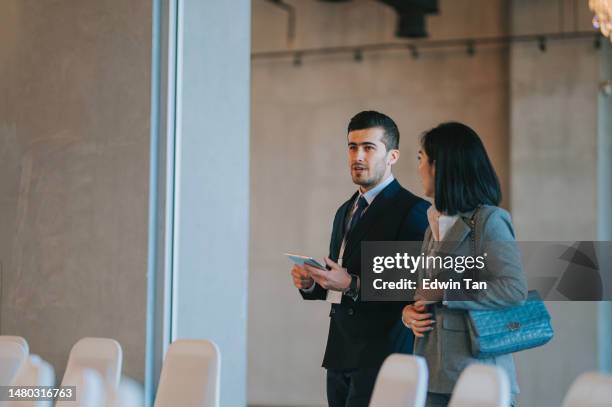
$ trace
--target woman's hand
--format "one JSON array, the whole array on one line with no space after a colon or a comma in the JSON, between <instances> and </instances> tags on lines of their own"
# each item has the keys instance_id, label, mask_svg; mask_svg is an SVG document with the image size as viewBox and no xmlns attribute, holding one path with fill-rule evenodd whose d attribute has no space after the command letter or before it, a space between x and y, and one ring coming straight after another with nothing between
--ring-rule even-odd
<instances>
[{"instance_id":1,"label":"woman's hand","mask_svg":"<svg viewBox=\"0 0 612 407\"><path fill-rule=\"evenodd\" d=\"M426 307L421 300L416 302L417 303L405 306L402 312L402 321L404 325L411 329L416 337L424 337L424 334L432 330L435 320L431 319L432 314L426 312Z\"/></svg>"}]
</instances>

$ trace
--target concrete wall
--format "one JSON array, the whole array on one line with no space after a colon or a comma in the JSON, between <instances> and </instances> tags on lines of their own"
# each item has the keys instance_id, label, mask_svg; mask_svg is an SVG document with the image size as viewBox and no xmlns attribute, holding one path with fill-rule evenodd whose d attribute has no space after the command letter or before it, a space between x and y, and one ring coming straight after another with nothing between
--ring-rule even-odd
<instances>
[{"instance_id":1,"label":"concrete wall","mask_svg":"<svg viewBox=\"0 0 612 407\"><path fill-rule=\"evenodd\" d=\"M321 302L304 302L293 287L289 276L290 264L282 255L285 250L321 257L327 254L331 224L336 208L356 190L350 179L346 158L346 127L351 116L363 109L377 109L390 115L399 124L401 158L394 172L403 185L418 194L422 193L416 174L416 155L420 133L442 121L459 120L471 124L483 137L508 195L508 49L478 49L475 57L469 57L463 49L424 51L416 61L405 51L365 54L362 63L356 63L351 55L304 58L302 66L294 67L291 59L254 61L252 69L251 180L251 246L249 293L249 403L270 405L325 405L324 372L320 367L328 329L328 304ZM374 1L356 0L342 5L312 1L291 1L297 7L297 33L295 47L302 48L394 41L395 12ZM442 14L427 19L432 38L439 39L481 35L490 36L505 34L507 18L504 1L476 0L441 0ZM286 14L266 1L253 1L253 51L283 49L286 45Z\"/></svg>"},{"instance_id":2,"label":"concrete wall","mask_svg":"<svg viewBox=\"0 0 612 407\"><path fill-rule=\"evenodd\" d=\"M534 44L515 44L511 49L510 82L510 116L512 212L519 240L534 240L571 241L597 239L597 99L600 51L595 50L590 39L549 43L545 53L540 52ZM519 405L558 406L571 382L583 371L596 369L598 360L597 350L598 308L596 303L548 302L556 333L555 338L545 347L516 354L520 388ZM561 27L565 30L589 30L591 17L585 2L581 2L575 21L571 2L559 2L555 0L513 0L512 5L512 33L517 34L557 31ZM565 7L565 19L559 24L559 3Z\"/></svg>"},{"instance_id":3,"label":"concrete wall","mask_svg":"<svg viewBox=\"0 0 612 407\"><path fill-rule=\"evenodd\" d=\"M146 259L150 62L150 1L74 0L3 0L0 4L0 184L0 264L1 273L0 333L24 336L29 341L31 351L52 362L60 380L71 345L83 336L115 337L124 347L124 374L142 379L144 363L146 279Z\"/></svg>"},{"instance_id":4,"label":"concrete wall","mask_svg":"<svg viewBox=\"0 0 612 407\"><path fill-rule=\"evenodd\" d=\"M534 43L519 43L512 46L510 71L511 95L510 104L512 207L517 232L521 240L594 240L597 235L597 111L600 51L596 50L591 39L549 42L546 53L540 52ZM512 5L512 33L525 34L536 32L549 32L557 30L556 14L558 2L554 0L513 0ZM581 10L578 29L591 30L587 4L581 4ZM535 205L547 208L533 215Z\"/></svg>"},{"instance_id":5,"label":"concrete wall","mask_svg":"<svg viewBox=\"0 0 612 407\"><path fill-rule=\"evenodd\" d=\"M327 333L327 304L302 302L290 283L288 262L280 256L283 251L294 251L321 257L326 254L332 217L339 203L353 191L345 159L345 130L348 119L358 111L370 107L387 113L396 120L402 133L401 158L395 172L402 183L416 193L422 193L415 173L417 138L422 131L444 120L464 120L482 135L501 178L506 206L511 208L520 240L595 240L597 228L597 89L600 57L589 39L549 43L547 53L541 53L534 42L504 48L479 49L472 59L459 49L424 52L417 61L401 51L365 55L363 62L357 63L348 55L303 58L302 65L294 68L291 59L253 61L251 176L251 253L249 347L249 401L254 404L279 405L324 405L324 371L319 367ZM558 406L571 381L582 371L597 368L597 305L593 303L549 303L557 335L551 345L516 355L521 387L520 405ZM590 14L585 4L567 0L469 1L440 1L442 14L428 19L431 39L581 30L590 30ZM394 41L395 13L374 1L354 1L343 4L292 1L297 8L297 33L295 49ZM286 49L286 14L267 2L253 2L253 51Z\"/></svg>"}]
</instances>

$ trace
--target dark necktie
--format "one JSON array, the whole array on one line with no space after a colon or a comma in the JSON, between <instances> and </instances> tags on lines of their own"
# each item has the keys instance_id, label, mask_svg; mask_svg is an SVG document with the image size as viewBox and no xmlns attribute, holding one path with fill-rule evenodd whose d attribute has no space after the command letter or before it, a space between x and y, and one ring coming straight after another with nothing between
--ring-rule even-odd
<instances>
[{"instance_id":1,"label":"dark necktie","mask_svg":"<svg viewBox=\"0 0 612 407\"><path fill-rule=\"evenodd\" d=\"M360 196L357 202L357 207L355 211L354 212L348 227L347 233L350 233L356 225L368 204L366 200L363 196Z\"/></svg>"}]
</instances>

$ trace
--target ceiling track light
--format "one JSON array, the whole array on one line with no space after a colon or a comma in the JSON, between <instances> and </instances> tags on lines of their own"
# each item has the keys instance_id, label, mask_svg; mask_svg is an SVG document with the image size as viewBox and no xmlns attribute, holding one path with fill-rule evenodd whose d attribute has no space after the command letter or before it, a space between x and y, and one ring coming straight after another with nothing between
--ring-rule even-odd
<instances>
[{"instance_id":1,"label":"ceiling track light","mask_svg":"<svg viewBox=\"0 0 612 407\"><path fill-rule=\"evenodd\" d=\"M468 41L466 45L466 51L468 55L468 56L472 57L475 55L476 51L474 41Z\"/></svg>"},{"instance_id":2,"label":"ceiling track light","mask_svg":"<svg viewBox=\"0 0 612 407\"><path fill-rule=\"evenodd\" d=\"M538 40L538 47L541 52L546 52L547 50L547 41L546 37L540 37Z\"/></svg>"},{"instance_id":3,"label":"ceiling track light","mask_svg":"<svg viewBox=\"0 0 612 407\"><path fill-rule=\"evenodd\" d=\"M404 43L399 42L316 48L306 49L290 49L274 51L255 52L251 54L252 60L257 60L283 58L291 58L295 66L300 66L304 57L317 55L326 56L343 54L357 62L362 61L365 53L376 53L385 51L402 50L410 54L413 59L420 58L421 54L429 50L439 50L453 48L463 49L469 57L475 55L477 46L489 47L487 46L504 47L517 43L529 43L541 52L546 52L548 48L548 42L555 41L564 41L578 39L589 40L588 45L597 49L602 47L604 39L598 32L585 31L581 32L546 33L493 37L462 38L438 40L429 40Z\"/></svg>"},{"instance_id":4,"label":"ceiling track light","mask_svg":"<svg viewBox=\"0 0 612 407\"><path fill-rule=\"evenodd\" d=\"M413 45L412 45L408 48L410 49L410 53L413 59L418 59L419 57L419 51L417 47Z\"/></svg>"},{"instance_id":5,"label":"ceiling track light","mask_svg":"<svg viewBox=\"0 0 612 407\"><path fill-rule=\"evenodd\" d=\"M293 65L296 67L298 67L302 65L302 54L300 53L296 53L294 54Z\"/></svg>"},{"instance_id":6,"label":"ceiling track light","mask_svg":"<svg viewBox=\"0 0 612 407\"><path fill-rule=\"evenodd\" d=\"M594 45L593 43L595 49L600 49L601 47L601 36L597 36L594 41Z\"/></svg>"},{"instance_id":7,"label":"ceiling track light","mask_svg":"<svg viewBox=\"0 0 612 407\"><path fill-rule=\"evenodd\" d=\"M362 62L363 60L363 53L361 49L356 49L354 52L354 58L355 62Z\"/></svg>"}]
</instances>

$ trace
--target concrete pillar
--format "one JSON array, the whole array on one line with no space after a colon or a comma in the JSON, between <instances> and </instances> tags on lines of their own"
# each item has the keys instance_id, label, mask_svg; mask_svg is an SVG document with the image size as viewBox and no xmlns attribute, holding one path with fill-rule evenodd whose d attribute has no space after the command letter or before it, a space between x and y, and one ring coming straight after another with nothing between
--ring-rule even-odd
<instances>
[{"instance_id":1,"label":"concrete pillar","mask_svg":"<svg viewBox=\"0 0 612 407\"><path fill-rule=\"evenodd\" d=\"M607 241L612 241L612 94L604 89L605 84L612 84L612 46L607 40L602 40L601 58L600 62L601 84L598 103L598 234L598 240ZM609 342L612 335L612 302L601 302L598 307L599 313L598 327L599 359L600 369L608 372L612 371L612 347ZM611 264L610 257L606 260L602 260L599 264ZM602 253L602 255L612 256L610 253Z\"/></svg>"},{"instance_id":2,"label":"concrete pillar","mask_svg":"<svg viewBox=\"0 0 612 407\"><path fill-rule=\"evenodd\" d=\"M250 0L223 1L182 0L178 2L176 86L176 125L173 251L172 276L172 340L183 338L203 338L212 340L219 346L221 353L221 406L246 406L246 357L247 285L249 216L250 14Z\"/></svg>"}]
</instances>

